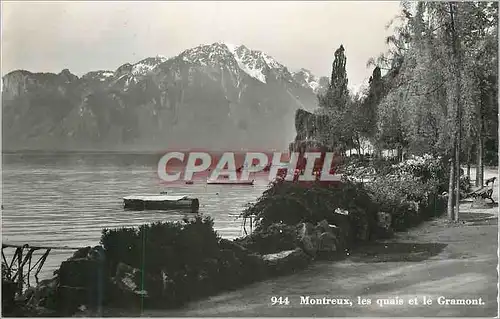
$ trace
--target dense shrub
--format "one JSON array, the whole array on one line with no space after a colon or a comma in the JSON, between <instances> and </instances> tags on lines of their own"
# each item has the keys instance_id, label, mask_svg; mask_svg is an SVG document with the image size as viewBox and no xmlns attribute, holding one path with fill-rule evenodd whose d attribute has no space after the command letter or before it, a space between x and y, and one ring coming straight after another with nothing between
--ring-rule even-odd
<instances>
[{"instance_id":1,"label":"dense shrub","mask_svg":"<svg viewBox=\"0 0 500 319\"><path fill-rule=\"evenodd\" d=\"M268 232L273 233L272 229L266 229L273 224L295 225L301 222L310 222L314 224L325 219L330 223L339 225L338 214L332 214L338 208L348 211L349 227L344 222L342 227L348 227L355 232L352 237L356 238L361 229L366 229L367 222L370 231L376 227L376 212L385 212L392 215L392 226L394 230L402 230L415 225L424 220L441 214L444 210L444 199L438 195L446 191L448 186L448 168L442 158L426 154L422 156L413 156L409 159L399 163L389 160L374 159L370 162L362 159L351 159L344 161L339 171L348 177L341 183L327 185L317 182L308 185L280 180L274 181L258 200L244 211L243 216L256 215L257 227L263 230L255 233L254 237L247 238L242 243L257 250L261 249L271 251L278 241L271 235L264 235ZM361 184L355 181L365 177L371 177L372 181ZM468 186L467 180L461 178L461 189L465 190Z\"/></svg>"},{"instance_id":2,"label":"dense shrub","mask_svg":"<svg viewBox=\"0 0 500 319\"><path fill-rule=\"evenodd\" d=\"M380 176L388 174L392 171L394 165L398 163L397 159L393 158L374 157L372 160L371 164L375 170L378 176L379 175Z\"/></svg>"},{"instance_id":3,"label":"dense shrub","mask_svg":"<svg viewBox=\"0 0 500 319\"><path fill-rule=\"evenodd\" d=\"M138 231L136 228L122 228L114 230L106 229L102 230L101 243L105 249L108 263L108 275L113 276L116 270L117 263L121 261L126 264L133 265L137 264L141 259L140 246L138 246L140 242Z\"/></svg>"},{"instance_id":4,"label":"dense shrub","mask_svg":"<svg viewBox=\"0 0 500 319\"><path fill-rule=\"evenodd\" d=\"M446 210L447 202L447 197L439 194L433 194L433 195L429 197L427 203L423 203L421 210L421 214L424 218L425 219L436 217L440 215Z\"/></svg>"},{"instance_id":5,"label":"dense shrub","mask_svg":"<svg viewBox=\"0 0 500 319\"><path fill-rule=\"evenodd\" d=\"M441 158L425 155L421 157L413 156L409 159L400 163L392 165L387 171L389 173L378 177L366 185L372 199L377 205L381 211L389 213L393 216L392 221L392 226L394 230L402 230L415 225L421 221L439 214L444 210L442 205L443 201L438 195L447 189L448 178L446 165Z\"/></svg>"},{"instance_id":6,"label":"dense shrub","mask_svg":"<svg viewBox=\"0 0 500 319\"><path fill-rule=\"evenodd\" d=\"M180 222L159 222L135 228L105 229L102 235L101 241L106 253L106 261L108 265L108 277L115 276L118 264L123 263L136 269L138 274L134 280L140 287L148 292L147 306L156 307L178 307L189 301L215 293L225 289L232 289L251 282L265 278L266 272L262 257L256 255L234 242L220 238L213 228L213 219L197 216L193 219ZM167 288L163 287L165 278L167 279Z\"/></svg>"},{"instance_id":7,"label":"dense shrub","mask_svg":"<svg viewBox=\"0 0 500 319\"><path fill-rule=\"evenodd\" d=\"M101 239L101 243L105 250L107 258L109 274L111 277L116 271L116 265L120 262L156 274L162 271L172 275L186 272L188 267L193 268L199 268L205 259L218 257L219 250L218 245L219 238L213 227L213 221L209 218L198 217L180 222L158 222L135 228L104 229Z\"/></svg>"},{"instance_id":8,"label":"dense shrub","mask_svg":"<svg viewBox=\"0 0 500 319\"><path fill-rule=\"evenodd\" d=\"M352 160L352 159L342 165L337 169L337 173L343 174L350 177L353 181L358 180L356 181L361 181L366 178L369 178L377 174L377 171L374 166L370 164L367 160L362 160L358 159Z\"/></svg>"},{"instance_id":9,"label":"dense shrub","mask_svg":"<svg viewBox=\"0 0 500 319\"><path fill-rule=\"evenodd\" d=\"M295 226L283 224L272 224L271 226L265 227L260 226L248 236L236 239L235 242L252 251L261 254L270 254L282 251L295 249L299 245L296 228Z\"/></svg>"},{"instance_id":10,"label":"dense shrub","mask_svg":"<svg viewBox=\"0 0 500 319\"><path fill-rule=\"evenodd\" d=\"M447 189L448 177L448 166L441 157L434 157L428 154L421 156L411 156L411 158L400 163L393 165L391 173L397 176L411 176L420 180L424 183L427 183L430 179L437 183L438 191L444 191Z\"/></svg>"},{"instance_id":11,"label":"dense shrub","mask_svg":"<svg viewBox=\"0 0 500 319\"><path fill-rule=\"evenodd\" d=\"M439 189L439 182L433 179L425 182L421 179L408 175L404 175L396 176L391 175L374 178L374 180L366 184L366 188L370 191L371 198L378 204L380 209L383 211L389 212L394 205L402 201L414 201L419 202L423 200L427 200L430 195L438 193Z\"/></svg>"},{"instance_id":12,"label":"dense shrub","mask_svg":"<svg viewBox=\"0 0 500 319\"><path fill-rule=\"evenodd\" d=\"M394 165L392 165L401 172L406 172L411 174L416 177L433 176L437 176L445 168L443 165L444 163L441 156L435 157L429 154L425 154L422 156L417 156L413 155L408 159Z\"/></svg>"},{"instance_id":13,"label":"dense shrub","mask_svg":"<svg viewBox=\"0 0 500 319\"><path fill-rule=\"evenodd\" d=\"M325 184L320 182L314 182L307 184L276 180L270 186L256 202L250 206L243 212L243 216L256 216L257 228L265 229L274 223L294 226L301 222L308 222L316 224L324 219L333 224L336 222L334 211L338 209L347 210L349 213L348 217L352 227L355 231L363 223L367 222L371 226L375 224L377 208L362 184L346 180L338 183Z\"/></svg>"}]
</instances>

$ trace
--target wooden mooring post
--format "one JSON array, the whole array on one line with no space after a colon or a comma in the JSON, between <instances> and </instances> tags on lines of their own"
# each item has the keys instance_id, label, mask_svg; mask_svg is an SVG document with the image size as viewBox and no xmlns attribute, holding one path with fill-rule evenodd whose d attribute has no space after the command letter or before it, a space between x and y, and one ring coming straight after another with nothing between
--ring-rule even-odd
<instances>
[{"instance_id":1,"label":"wooden mooring post","mask_svg":"<svg viewBox=\"0 0 500 319\"><path fill-rule=\"evenodd\" d=\"M37 285L39 281L38 276L48 256L52 250L77 250L82 247L66 247L35 246L27 244L22 245L14 244L2 243L2 279L15 283L17 287L16 294L22 294L25 288L29 288L31 285L30 279L33 274ZM4 250L10 248L15 249L14 253L8 261ZM41 251L43 252L38 258L33 256L35 251Z\"/></svg>"},{"instance_id":2,"label":"wooden mooring post","mask_svg":"<svg viewBox=\"0 0 500 319\"><path fill-rule=\"evenodd\" d=\"M243 219L243 223L242 227L243 229L244 235L248 235L252 233L253 232L254 216L250 215L251 216L245 216ZM250 233L247 232L246 224L247 220L248 219L249 219L250 227Z\"/></svg>"}]
</instances>

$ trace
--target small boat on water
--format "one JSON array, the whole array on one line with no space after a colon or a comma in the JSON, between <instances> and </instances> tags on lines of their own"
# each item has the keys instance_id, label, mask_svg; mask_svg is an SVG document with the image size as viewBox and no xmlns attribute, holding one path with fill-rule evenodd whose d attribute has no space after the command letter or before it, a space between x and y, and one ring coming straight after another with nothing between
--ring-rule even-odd
<instances>
[{"instance_id":1,"label":"small boat on water","mask_svg":"<svg viewBox=\"0 0 500 319\"><path fill-rule=\"evenodd\" d=\"M158 210L181 209L190 209L193 211L197 211L199 208L199 199L190 197L183 195L176 196L168 195L131 195L123 198L124 202L124 209L141 210Z\"/></svg>"},{"instance_id":2,"label":"small boat on water","mask_svg":"<svg viewBox=\"0 0 500 319\"><path fill-rule=\"evenodd\" d=\"M225 175L218 177L221 179L207 179L206 184L213 185L252 185L254 184L254 180L237 180L229 179L229 176ZM245 167L243 166L242 166L237 169L237 173L241 173L241 170Z\"/></svg>"}]
</instances>

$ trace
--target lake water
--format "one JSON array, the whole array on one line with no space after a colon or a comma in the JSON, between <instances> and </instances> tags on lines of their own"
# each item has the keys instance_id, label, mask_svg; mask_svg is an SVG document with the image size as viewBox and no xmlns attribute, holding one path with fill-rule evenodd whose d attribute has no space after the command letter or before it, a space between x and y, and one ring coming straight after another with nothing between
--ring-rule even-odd
<instances>
[{"instance_id":1,"label":"lake water","mask_svg":"<svg viewBox=\"0 0 500 319\"><path fill-rule=\"evenodd\" d=\"M207 185L201 182L190 185L178 185L170 187L159 182L156 171L159 156L138 154L79 154L75 153L55 154L3 154L2 173L3 182L2 239L4 243L81 247L98 245L103 228L113 228L127 226L135 226L156 221L180 220L185 216L193 215L177 211L124 211L122 197L134 194L158 194L162 191L167 191L169 195L191 195L200 199L200 213L213 217L216 230L224 238L234 238L242 235L242 219L237 217L248 203L256 200L268 186L266 181L258 182L253 186ZM72 255L73 251L60 251L52 250L42 270L42 277L50 276L63 260Z\"/></svg>"}]
</instances>

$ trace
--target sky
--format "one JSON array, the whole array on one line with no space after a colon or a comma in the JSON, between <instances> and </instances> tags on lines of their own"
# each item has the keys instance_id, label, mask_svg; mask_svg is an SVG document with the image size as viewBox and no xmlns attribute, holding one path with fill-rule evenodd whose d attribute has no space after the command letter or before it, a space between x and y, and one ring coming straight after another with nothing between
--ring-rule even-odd
<instances>
[{"instance_id":1,"label":"sky","mask_svg":"<svg viewBox=\"0 0 500 319\"><path fill-rule=\"evenodd\" d=\"M114 70L124 63L133 63L147 57L159 55L174 56L186 49L202 44L221 42L246 45L248 48L265 52L290 69L306 68L319 76L330 76L334 52L342 43L345 47L347 59L347 70L350 86L358 86L370 76L371 70L366 67L368 59L386 51L385 37L391 33L391 29L386 29L387 24L395 17L399 9L399 1L320 1L288 2L284 1L212 2L183 1L147 2L84 2L2 1L2 76L16 69L23 69L35 72L59 72L66 68L78 76L93 70Z\"/></svg>"}]
</instances>

